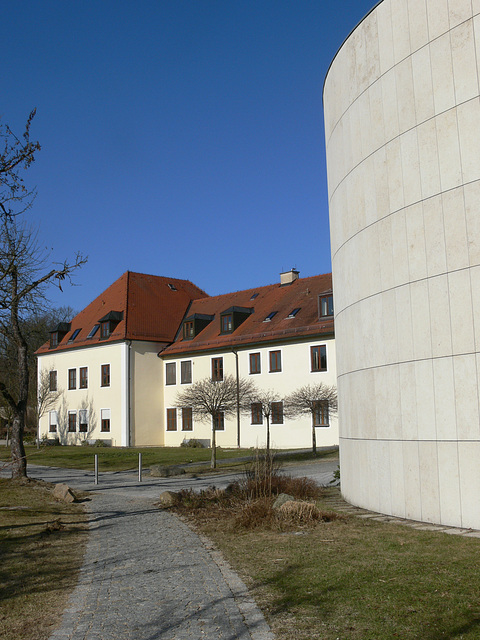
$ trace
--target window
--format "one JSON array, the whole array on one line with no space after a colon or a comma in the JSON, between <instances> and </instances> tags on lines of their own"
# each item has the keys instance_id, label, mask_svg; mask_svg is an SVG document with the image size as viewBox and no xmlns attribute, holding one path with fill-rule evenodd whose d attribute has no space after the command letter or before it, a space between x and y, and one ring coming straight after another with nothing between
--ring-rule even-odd
<instances>
[{"instance_id":1,"label":"window","mask_svg":"<svg viewBox=\"0 0 480 640\"><path fill-rule=\"evenodd\" d=\"M251 406L251 424L263 424L263 419L262 404L260 403L252 403Z\"/></svg>"},{"instance_id":2,"label":"window","mask_svg":"<svg viewBox=\"0 0 480 640\"><path fill-rule=\"evenodd\" d=\"M168 287L173 291L177 291L177 290L176 286L172 283L168 283Z\"/></svg>"},{"instance_id":3,"label":"window","mask_svg":"<svg viewBox=\"0 0 480 640\"><path fill-rule=\"evenodd\" d=\"M214 416L213 417L213 427L215 431L223 431L225 427L224 426L224 412L221 412Z\"/></svg>"},{"instance_id":4,"label":"window","mask_svg":"<svg viewBox=\"0 0 480 640\"><path fill-rule=\"evenodd\" d=\"M269 313L267 317L264 320L264 322L270 322L272 319L277 313L277 311L272 311L274 312Z\"/></svg>"},{"instance_id":5,"label":"window","mask_svg":"<svg viewBox=\"0 0 480 640\"><path fill-rule=\"evenodd\" d=\"M68 341L68 343L70 343L74 342L74 341L78 335L80 333L81 329L76 329L71 336Z\"/></svg>"},{"instance_id":6,"label":"window","mask_svg":"<svg viewBox=\"0 0 480 640\"><path fill-rule=\"evenodd\" d=\"M181 363L181 384L188 384L192 382L192 362L190 361L184 361L182 362Z\"/></svg>"},{"instance_id":7,"label":"window","mask_svg":"<svg viewBox=\"0 0 480 640\"><path fill-rule=\"evenodd\" d=\"M325 296L319 296L319 316L322 317L332 316L334 314L333 303L333 295L329 295Z\"/></svg>"},{"instance_id":8,"label":"window","mask_svg":"<svg viewBox=\"0 0 480 640\"><path fill-rule=\"evenodd\" d=\"M254 354L250 354L249 358L250 362L250 374L257 374L261 373L261 362L260 353L252 353Z\"/></svg>"},{"instance_id":9,"label":"window","mask_svg":"<svg viewBox=\"0 0 480 640\"><path fill-rule=\"evenodd\" d=\"M176 431L177 429L177 412L176 408L170 408L168 409L167 410L167 431Z\"/></svg>"},{"instance_id":10,"label":"window","mask_svg":"<svg viewBox=\"0 0 480 640\"><path fill-rule=\"evenodd\" d=\"M58 422L57 413L55 410L53 410L49 412L49 432L56 432L57 430L57 426Z\"/></svg>"},{"instance_id":11,"label":"window","mask_svg":"<svg viewBox=\"0 0 480 640\"><path fill-rule=\"evenodd\" d=\"M167 363L166 366L166 385L175 385L176 383L176 363Z\"/></svg>"},{"instance_id":12,"label":"window","mask_svg":"<svg viewBox=\"0 0 480 640\"><path fill-rule=\"evenodd\" d=\"M221 333L231 333L233 330L233 315L231 314L226 314L221 316Z\"/></svg>"},{"instance_id":13,"label":"window","mask_svg":"<svg viewBox=\"0 0 480 640\"><path fill-rule=\"evenodd\" d=\"M328 402L324 401L316 401L313 406L314 412L313 411L314 427L329 427L329 409Z\"/></svg>"},{"instance_id":14,"label":"window","mask_svg":"<svg viewBox=\"0 0 480 640\"><path fill-rule=\"evenodd\" d=\"M68 372L68 389L71 390L76 389L76 369L69 369Z\"/></svg>"},{"instance_id":15,"label":"window","mask_svg":"<svg viewBox=\"0 0 480 640\"><path fill-rule=\"evenodd\" d=\"M212 358L212 380L215 381L222 381L223 379L223 358Z\"/></svg>"},{"instance_id":16,"label":"window","mask_svg":"<svg viewBox=\"0 0 480 640\"><path fill-rule=\"evenodd\" d=\"M69 411L68 414L68 432L75 432L76 430L76 412L74 411Z\"/></svg>"},{"instance_id":17,"label":"window","mask_svg":"<svg viewBox=\"0 0 480 640\"><path fill-rule=\"evenodd\" d=\"M269 352L270 364L270 372L279 372L282 370L281 361L281 351L279 350L277 351L273 351Z\"/></svg>"},{"instance_id":18,"label":"window","mask_svg":"<svg viewBox=\"0 0 480 640\"><path fill-rule=\"evenodd\" d=\"M80 381L80 389L84 389L88 388L88 369L87 367L83 367L79 369Z\"/></svg>"},{"instance_id":19,"label":"window","mask_svg":"<svg viewBox=\"0 0 480 640\"><path fill-rule=\"evenodd\" d=\"M56 348L54 347L58 346L58 332L52 332L50 336L50 347L52 348Z\"/></svg>"},{"instance_id":20,"label":"window","mask_svg":"<svg viewBox=\"0 0 480 640\"><path fill-rule=\"evenodd\" d=\"M101 432L110 432L111 424L111 413L110 409L101 409Z\"/></svg>"},{"instance_id":21,"label":"window","mask_svg":"<svg viewBox=\"0 0 480 640\"><path fill-rule=\"evenodd\" d=\"M319 346L311 346L311 372L326 371L327 369L327 360L326 345Z\"/></svg>"},{"instance_id":22,"label":"window","mask_svg":"<svg viewBox=\"0 0 480 640\"><path fill-rule=\"evenodd\" d=\"M271 424L283 424L283 402L271 402Z\"/></svg>"},{"instance_id":23,"label":"window","mask_svg":"<svg viewBox=\"0 0 480 640\"><path fill-rule=\"evenodd\" d=\"M104 387L109 387L110 385L110 365L108 364L103 364L105 365L101 365L101 386Z\"/></svg>"},{"instance_id":24,"label":"window","mask_svg":"<svg viewBox=\"0 0 480 640\"><path fill-rule=\"evenodd\" d=\"M182 430L185 431L192 431L193 429L193 413L192 408L183 408L182 411Z\"/></svg>"},{"instance_id":25,"label":"window","mask_svg":"<svg viewBox=\"0 0 480 640\"><path fill-rule=\"evenodd\" d=\"M294 308L287 317L287 319L290 319L295 317L300 310L300 308Z\"/></svg>"},{"instance_id":26,"label":"window","mask_svg":"<svg viewBox=\"0 0 480 640\"><path fill-rule=\"evenodd\" d=\"M253 293L250 299L251 300L253 300L257 298L259 294L257 293Z\"/></svg>"},{"instance_id":27,"label":"window","mask_svg":"<svg viewBox=\"0 0 480 640\"><path fill-rule=\"evenodd\" d=\"M195 335L194 326L194 322L192 321L185 321L183 327L183 336L185 340L193 339Z\"/></svg>"},{"instance_id":28,"label":"window","mask_svg":"<svg viewBox=\"0 0 480 640\"><path fill-rule=\"evenodd\" d=\"M110 335L110 321L106 321L101 323L101 338L104 339L108 338Z\"/></svg>"},{"instance_id":29,"label":"window","mask_svg":"<svg viewBox=\"0 0 480 640\"><path fill-rule=\"evenodd\" d=\"M52 369L49 373L49 391L57 391L57 371Z\"/></svg>"},{"instance_id":30,"label":"window","mask_svg":"<svg viewBox=\"0 0 480 640\"><path fill-rule=\"evenodd\" d=\"M79 410L79 432L83 433L87 433L88 431L88 412L86 409L83 409Z\"/></svg>"},{"instance_id":31,"label":"window","mask_svg":"<svg viewBox=\"0 0 480 640\"><path fill-rule=\"evenodd\" d=\"M94 337L94 336L97 332L100 326L99 324L96 324L90 331L88 335L87 334L87 339L90 339Z\"/></svg>"}]
</instances>

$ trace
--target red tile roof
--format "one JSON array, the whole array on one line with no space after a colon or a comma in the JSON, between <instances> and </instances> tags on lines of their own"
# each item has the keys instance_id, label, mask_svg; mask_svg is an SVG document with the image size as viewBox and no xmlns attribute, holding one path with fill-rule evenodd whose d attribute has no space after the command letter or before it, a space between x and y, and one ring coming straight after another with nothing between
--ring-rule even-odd
<instances>
[{"instance_id":1,"label":"red tile roof","mask_svg":"<svg viewBox=\"0 0 480 640\"><path fill-rule=\"evenodd\" d=\"M37 350L37 354L129 339L169 343L173 341L184 316L192 300L205 297L208 295L189 281L177 279L137 273L127 271L72 320L70 330L59 343L58 347L51 349L49 341ZM93 327L110 312L122 312L123 316L107 339L100 339L100 329L93 338L86 338ZM68 342L76 329L80 330L74 341Z\"/></svg>"},{"instance_id":2,"label":"red tile roof","mask_svg":"<svg viewBox=\"0 0 480 640\"><path fill-rule=\"evenodd\" d=\"M214 316L213 320L192 339L184 340L181 330L174 343L163 350L162 355L173 355L184 353L213 350L256 343L282 341L304 337L334 335L334 317L319 317L319 295L332 293L332 278L330 273L306 278L300 278L288 285L276 284L218 296L194 300L188 312L187 317L195 315ZM221 335L220 315L232 307L254 308L252 312L232 333ZM271 312L277 312L269 322L264 321ZM287 317L296 308L300 310L291 318Z\"/></svg>"}]
</instances>

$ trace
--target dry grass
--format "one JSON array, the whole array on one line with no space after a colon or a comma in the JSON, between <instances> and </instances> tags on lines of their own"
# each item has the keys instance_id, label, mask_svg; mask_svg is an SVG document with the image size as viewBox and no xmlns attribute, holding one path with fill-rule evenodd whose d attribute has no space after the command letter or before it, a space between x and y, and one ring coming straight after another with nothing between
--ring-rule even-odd
<instances>
[{"instance_id":1,"label":"dry grass","mask_svg":"<svg viewBox=\"0 0 480 640\"><path fill-rule=\"evenodd\" d=\"M0 479L0 637L4 640L47 640L60 619L69 594L76 584L79 569L81 565L86 538L85 523L86 517L81 504L64 504L53 500L50 485L36 481L17 481Z\"/></svg>"}]
</instances>

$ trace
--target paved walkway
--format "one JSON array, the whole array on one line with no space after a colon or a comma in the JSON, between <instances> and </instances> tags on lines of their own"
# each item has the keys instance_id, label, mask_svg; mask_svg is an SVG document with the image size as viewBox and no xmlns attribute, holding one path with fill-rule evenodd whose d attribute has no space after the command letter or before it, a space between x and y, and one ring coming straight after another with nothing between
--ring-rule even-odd
<instances>
[{"instance_id":1,"label":"paved walkway","mask_svg":"<svg viewBox=\"0 0 480 640\"><path fill-rule=\"evenodd\" d=\"M270 640L274 637L243 583L222 559L221 555L213 550L175 515L155 507L151 487L131 484L120 481L115 489L113 480L102 479L89 503L91 532L78 585L72 595L60 626L49 640ZM58 481L69 481L59 469Z\"/></svg>"},{"instance_id":2,"label":"paved walkway","mask_svg":"<svg viewBox=\"0 0 480 640\"><path fill-rule=\"evenodd\" d=\"M151 499L129 498L109 492L95 495L90 505L91 515L91 533L78 585L63 616L60 628L51 636L51 640L217 640L265 640L273 638L263 617L249 597L245 586L225 565L222 571L198 536L174 515L156 508Z\"/></svg>"}]
</instances>

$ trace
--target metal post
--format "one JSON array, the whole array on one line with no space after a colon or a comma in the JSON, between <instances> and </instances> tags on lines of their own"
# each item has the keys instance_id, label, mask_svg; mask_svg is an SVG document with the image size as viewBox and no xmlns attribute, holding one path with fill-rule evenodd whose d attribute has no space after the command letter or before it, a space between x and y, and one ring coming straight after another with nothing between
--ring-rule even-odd
<instances>
[{"instance_id":1,"label":"metal post","mask_svg":"<svg viewBox=\"0 0 480 640\"><path fill-rule=\"evenodd\" d=\"M139 453L138 456L138 481L141 482L142 482L142 453Z\"/></svg>"},{"instance_id":2,"label":"metal post","mask_svg":"<svg viewBox=\"0 0 480 640\"><path fill-rule=\"evenodd\" d=\"M96 454L94 455L95 465L95 485L98 485L98 454Z\"/></svg>"}]
</instances>

